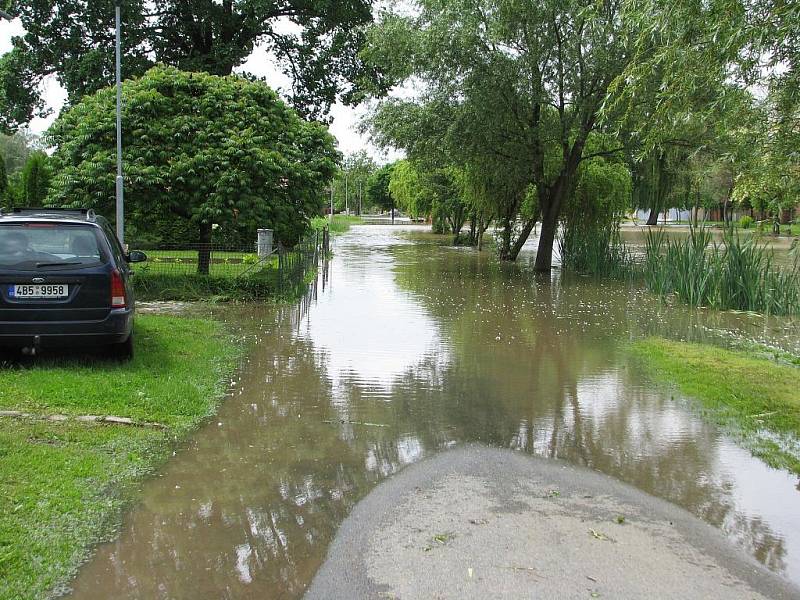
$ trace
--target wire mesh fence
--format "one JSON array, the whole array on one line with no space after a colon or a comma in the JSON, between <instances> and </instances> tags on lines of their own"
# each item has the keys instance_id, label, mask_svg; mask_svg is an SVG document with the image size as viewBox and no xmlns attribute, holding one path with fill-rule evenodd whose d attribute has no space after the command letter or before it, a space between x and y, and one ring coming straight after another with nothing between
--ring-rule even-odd
<instances>
[{"instance_id":1,"label":"wire mesh fence","mask_svg":"<svg viewBox=\"0 0 800 600\"><path fill-rule=\"evenodd\" d=\"M330 238L328 230L313 231L294 246L288 248L279 242L270 248L256 243L243 247L233 247L214 244L196 244L164 245L144 250L148 257L147 261L133 265L137 290L148 298L171 299L197 299L207 296L233 295L244 298L260 298L298 293L305 286L308 274L329 251Z\"/></svg>"},{"instance_id":2,"label":"wire mesh fence","mask_svg":"<svg viewBox=\"0 0 800 600\"><path fill-rule=\"evenodd\" d=\"M162 245L157 248L145 250L148 260L135 266L136 271L143 274L176 275L192 274L225 277L239 277L274 266L278 259L277 252L273 250L268 256L259 256L254 245L250 247L236 247L218 246L211 244L182 244L180 245Z\"/></svg>"}]
</instances>

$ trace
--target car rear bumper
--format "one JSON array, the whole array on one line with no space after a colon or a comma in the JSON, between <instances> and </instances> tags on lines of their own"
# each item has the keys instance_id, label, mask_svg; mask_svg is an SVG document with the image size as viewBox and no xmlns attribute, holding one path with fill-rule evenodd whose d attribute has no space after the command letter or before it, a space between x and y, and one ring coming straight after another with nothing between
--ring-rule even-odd
<instances>
[{"instance_id":1,"label":"car rear bumper","mask_svg":"<svg viewBox=\"0 0 800 600\"><path fill-rule=\"evenodd\" d=\"M42 347L40 348L89 347L124 342L132 331L134 310L129 309L111 310L105 319L92 321L32 321L18 322L0 321L0 347L9 348Z\"/></svg>"}]
</instances>

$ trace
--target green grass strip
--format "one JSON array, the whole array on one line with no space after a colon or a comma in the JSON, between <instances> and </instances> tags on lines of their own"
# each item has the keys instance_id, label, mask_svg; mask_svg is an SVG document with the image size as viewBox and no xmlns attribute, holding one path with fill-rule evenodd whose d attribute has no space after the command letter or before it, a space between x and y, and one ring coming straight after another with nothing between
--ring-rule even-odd
<instances>
[{"instance_id":1,"label":"green grass strip","mask_svg":"<svg viewBox=\"0 0 800 600\"><path fill-rule=\"evenodd\" d=\"M336 235L344 233L348 231L352 225L362 224L364 222L362 217L354 215L346 215L336 214L331 221L330 217L315 217L312 221L312 229L316 230L320 230L327 226L332 235Z\"/></svg>"},{"instance_id":2,"label":"green grass strip","mask_svg":"<svg viewBox=\"0 0 800 600\"><path fill-rule=\"evenodd\" d=\"M772 466L788 469L800 475L800 458L796 451L800 437L800 369L785 363L779 363L744 352L724 349L712 345L674 341L660 338L649 338L632 344L631 350L656 380L675 385L683 394L699 401L716 415L721 422L732 425L740 430L749 449ZM778 435L772 438L762 434L766 431Z\"/></svg>"},{"instance_id":3,"label":"green grass strip","mask_svg":"<svg viewBox=\"0 0 800 600\"><path fill-rule=\"evenodd\" d=\"M231 336L216 321L164 316L137 316L134 360L126 364L94 360L44 360L0 370L0 408L40 415L114 415L167 425L166 429L65 421L60 423L30 419L0 418L0 599L41 598L66 584L93 544L113 534L123 505L132 498L133 484L165 460L176 440L184 436L214 411L225 391L226 379L235 367L239 353Z\"/></svg>"}]
</instances>

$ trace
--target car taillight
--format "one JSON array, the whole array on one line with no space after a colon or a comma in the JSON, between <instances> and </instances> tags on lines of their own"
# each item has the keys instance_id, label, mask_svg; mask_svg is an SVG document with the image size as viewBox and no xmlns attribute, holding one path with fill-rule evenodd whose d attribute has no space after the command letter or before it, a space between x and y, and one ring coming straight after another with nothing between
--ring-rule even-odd
<instances>
[{"instance_id":1,"label":"car taillight","mask_svg":"<svg viewBox=\"0 0 800 600\"><path fill-rule=\"evenodd\" d=\"M126 300L125 288L121 273L116 269L111 272L111 301L112 309L125 308L127 307Z\"/></svg>"}]
</instances>

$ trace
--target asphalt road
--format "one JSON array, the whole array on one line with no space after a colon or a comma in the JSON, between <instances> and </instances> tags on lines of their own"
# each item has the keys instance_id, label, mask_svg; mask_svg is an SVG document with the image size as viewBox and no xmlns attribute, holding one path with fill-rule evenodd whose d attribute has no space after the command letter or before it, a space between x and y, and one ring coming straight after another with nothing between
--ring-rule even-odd
<instances>
[{"instance_id":1,"label":"asphalt road","mask_svg":"<svg viewBox=\"0 0 800 600\"><path fill-rule=\"evenodd\" d=\"M800 598L800 591L747 556L716 529L673 505L648 495L607 476L558 461L536 458L516 452L469 444L412 465L381 484L356 506L342 526L305 597L309 600L393 598L413 599L572 598L658 599L723 598L727 599Z\"/></svg>"}]
</instances>

